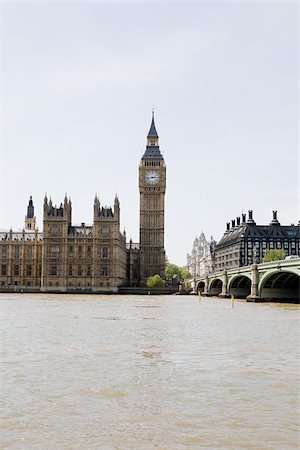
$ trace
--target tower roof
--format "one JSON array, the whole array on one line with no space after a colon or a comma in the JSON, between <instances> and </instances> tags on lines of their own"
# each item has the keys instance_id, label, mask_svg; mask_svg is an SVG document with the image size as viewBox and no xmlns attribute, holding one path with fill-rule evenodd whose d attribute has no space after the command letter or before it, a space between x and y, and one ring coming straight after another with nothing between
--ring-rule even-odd
<instances>
[{"instance_id":1,"label":"tower roof","mask_svg":"<svg viewBox=\"0 0 300 450\"><path fill-rule=\"evenodd\" d=\"M152 119L150 128L149 132L147 136L148 138L150 137L154 137L158 138L158 134L155 126L154 115L154 111L152 111Z\"/></svg>"},{"instance_id":2,"label":"tower roof","mask_svg":"<svg viewBox=\"0 0 300 450\"><path fill-rule=\"evenodd\" d=\"M34 216L34 209L32 197L31 195L30 197L27 209L27 216L28 220L29 218L33 218Z\"/></svg>"}]
</instances>

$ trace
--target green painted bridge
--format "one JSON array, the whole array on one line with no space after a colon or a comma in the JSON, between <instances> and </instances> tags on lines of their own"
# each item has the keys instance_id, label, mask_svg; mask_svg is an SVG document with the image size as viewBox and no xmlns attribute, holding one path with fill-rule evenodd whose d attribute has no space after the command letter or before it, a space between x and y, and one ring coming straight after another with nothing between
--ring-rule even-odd
<instances>
[{"instance_id":1,"label":"green painted bridge","mask_svg":"<svg viewBox=\"0 0 300 450\"><path fill-rule=\"evenodd\" d=\"M245 298L249 301L286 300L299 301L300 293L300 258L295 259L274 261L273 262L257 264L225 270L221 272L206 274L205 276L199 277L193 279L193 286L194 292L206 296L217 296L224 298L234 295L236 297Z\"/></svg>"}]
</instances>

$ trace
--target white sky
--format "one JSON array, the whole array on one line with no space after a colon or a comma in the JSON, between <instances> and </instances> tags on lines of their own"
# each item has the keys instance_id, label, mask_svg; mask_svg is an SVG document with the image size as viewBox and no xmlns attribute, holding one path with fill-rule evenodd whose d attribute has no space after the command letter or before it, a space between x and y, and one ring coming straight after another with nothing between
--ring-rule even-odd
<instances>
[{"instance_id":1,"label":"white sky","mask_svg":"<svg viewBox=\"0 0 300 450\"><path fill-rule=\"evenodd\" d=\"M38 225L42 230L42 208L45 191L57 205L63 201L65 191L71 196L73 207L73 223L92 223L93 199L97 192L103 205L112 205L115 193L119 194L121 206L121 226L126 228L128 238L138 241L139 217L138 165L146 144L146 137L150 126L152 105L155 105L156 124L167 167L166 219L165 230L167 256L171 262L184 265L195 236L203 230L207 237L221 238L227 222L249 209L254 209L254 219L260 224L270 223L273 208L278 210L278 218L282 224L297 223L299 216L297 203L297 2L118 2L10 2L1 3L1 85L0 92L1 114L1 169L0 228L22 228L29 197L33 196Z\"/></svg>"}]
</instances>

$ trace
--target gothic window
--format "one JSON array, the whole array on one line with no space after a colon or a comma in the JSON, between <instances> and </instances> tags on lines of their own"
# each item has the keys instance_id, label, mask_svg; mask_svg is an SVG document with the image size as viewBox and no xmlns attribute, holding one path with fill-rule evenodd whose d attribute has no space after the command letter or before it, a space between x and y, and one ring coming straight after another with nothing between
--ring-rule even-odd
<instances>
[{"instance_id":1,"label":"gothic window","mask_svg":"<svg viewBox=\"0 0 300 450\"><path fill-rule=\"evenodd\" d=\"M19 265L15 265L14 268L14 274L15 276L19 276Z\"/></svg>"},{"instance_id":2,"label":"gothic window","mask_svg":"<svg viewBox=\"0 0 300 450\"><path fill-rule=\"evenodd\" d=\"M72 254L73 254L74 248L73 250L73 245L70 245L69 248L69 253Z\"/></svg>"},{"instance_id":3,"label":"gothic window","mask_svg":"<svg viewBox=\"0 0 300 450\"><path fill-rule=\"evenodd\" d=\"M109 248L107 247L101 247L101 258L108 258L109 256Z\"/></svg>"},{"instance_id":4,"label":"gothic window","mask_svg":"<svg viewBox=\"0 0 300 450\"><path fill-rule=\"evenodd\" d=\"M91 246L88 246L87 249L87 257L90 258L92 253L92 251Z\"/></svg>"},{"instance_id":5,"label":"gothic window","mask_svg":"<svg viewBox=\"0 0 300 450\"><path fill-rule=\"evenodd\" d=\"M68 268L68 274L69 276L73 276L73 269L71 264Z\"/></svg>"},{"instance_id":6,"label":"gothic window","mask_svg":"<svg viewBox=\"0 0 300 450\"><path fill-rule=\"evenodd\" d=\"M27 249L27 256L28 258L32 258L33 254L33 248L32 246L28 246Z\"/></svg>"},{"instance_id":7,"label":"gothic window","mask_svg":"<svg viewBox=\"0 0 300 450\"><path fill-rule=\"evenodd\" d=\"M53 236L55 236L59 235L59 232L60 230L58 225L52 225L52 227L51 231Z\"/></svg>"},{"instance_id":8,"label":"gothic window","mask_svg":"<svg viewBox=\"0 0 300 450\"><path fill-rule=\"evenodd\" d=\"M7 274L7 266L4 264L2 264L1 269L1 274L2 276L6 276Z\"/></svg>"},{"instance_id":9,"label":"gothic window","mask_svg":"<svg viewBox=\"0 0 300 450\"><path fill-rule=\"evenodd\" d=\"M100 270L100 276L108 276L108 267L101 267Z\"/></svg>"},{"instance_id":10,"label":"gothic window","mask_svg":"<svg viewBox=\"0 0 300 450\"><path fill-rule=\"evenodd\" d=\"M102 236L104 237L108 237L109 235L109 228L107 227L103 227L102 230Z\"/></svg>"},{"instance_id":11,"label":"gothic window","mask_svg":"<svg viewBox=\"0 0 300 450\"><path fill-rule=\"evenodd\" d=\"M51 267L50 265L50 275L53 276L57 276L58 274L58 267L56 265L52 265Z\"/></svg>"},{"instance_id":12,"label":"gothic window","mask_svg":"<svg viewBox=\"0 0 300 450\"><path fill-rule=\"evenodd\" d=\"M79 264L78 268L78 272L77 270L78 276L82 276L82 268Z\"/></svg>"},{"instance_id":13,"label":"gothic window","mask_svg":"<svg viewBox=\"0 0 300 450\"><path fill-rule=\"evenodd\" d=\"M26 276L32 276L32 267L31 265L27 265L26 268Z\"/></svg>"},{"instance_id":14,"label":"gothic window","mask_svg":"<svg viewBox=\"0 0 300 450\"><path fill-rule=\"evenodd\" d=\"M60 250L58 245L51 245L50 248L50 257L53 258L58 258L59 256L59 252Z\"/></svg>"},{"instance_id":15,"label":"gothic window","mask_svg":"<svg viewBox=\"0 0 300 450\"><path fill-rule=\"evenodd\" d=\"M19 258L20 256L20 246L16 246L14 249L14 254L15 258Z\"/></svg>"},{"instance_id":16,"label":"gothic window","mask_svg":"<svg viewBox=\"0 0 300 450\"><path fill-rule=\"evenodd\" d=\"M8 246L6 245L2 247L2 256L3 258L7 258L8 248Z\"/></svg>"},{"instance_id":17,"label":"gothic window","mask_svg":"<svg viewBox=\"0 0 300 450\"><path fill-rule=\"evenodd\" d=\"M78 257L81 258L82 256L82 246L79 246L78 249Z\"/></svg>"},{"instance_id":18,"label":"gothic window","mask_svg":"<svg viewBox=\"0 0 300 450\"><path fill-rule=\"evenodd\" d=\"M91 266L87 266L87 276L91 276Z\"/></svg>"}]
</instances>

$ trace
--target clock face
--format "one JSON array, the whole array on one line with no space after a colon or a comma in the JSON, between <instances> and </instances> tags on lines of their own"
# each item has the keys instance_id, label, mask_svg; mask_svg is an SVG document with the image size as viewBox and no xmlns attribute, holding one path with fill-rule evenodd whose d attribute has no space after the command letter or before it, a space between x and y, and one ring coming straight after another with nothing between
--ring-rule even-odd
<instances>
[{"instance_id":1,"label":"clock face","mask_svg":"<svg viewBox=\"0 0 300 450\"><path fill-rule=\"evenodd\" d=\"M145 179L148 184L153 185L158 183L160 177L158 172L154 171L147 171L145 174Z\"/></svg>"}]
</instances>

